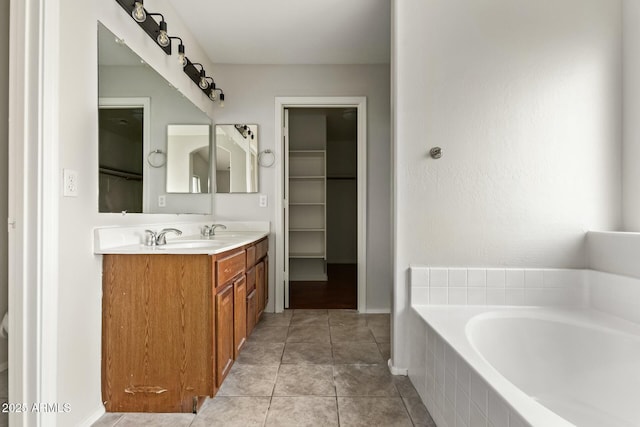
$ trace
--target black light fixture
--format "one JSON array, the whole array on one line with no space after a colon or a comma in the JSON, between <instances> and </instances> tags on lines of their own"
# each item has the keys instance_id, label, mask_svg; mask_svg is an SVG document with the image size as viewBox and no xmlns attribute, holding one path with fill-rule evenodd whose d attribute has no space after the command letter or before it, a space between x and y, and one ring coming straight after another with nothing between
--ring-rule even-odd
<instances>
[{"instance_id":1,"label":"black light fixture","mask_svg":"<svg viewBox=\"0 0 640 427\"><path fill-rule=\"evenodd\" d=\"M245 139L250 138L253 140L255 137L254 133L253 133L248 125L244 124L235 124L234 126L236 129Z\"/></svg>"},{"instance_id":2,"label":"black light fixture","mask_svg":"<svg viewBox=\"0 0 640 427\"><path fill-rule=\"evenodd\" d=\"M138 24L163 50L167 55L171 55L171 45L170 45L167 33L167 25L162 14L156 13L150 13L144 9L143 0L116 0L119 5L129 13ZM160 24L150 16L159 15L161 18Z\"/></svg>"},{"instance_id":3,"label":"black light fixture","mask_svg":"<svg viewBox=\"0 0 640 427\"><path fill-rule=\"evenodd\" d=\"M171 40L175 39L179 40L178 51L178 63L182 66L185 73L212 101L219 100L220 107L224 107L224 93L221 89L216 87L214 80L205 74L207 73L201 63L192 63L185 55L185 47L181 38L176 36L169 36L167 30L167 24L162 13L151 13L145 10L143 0L116 0L119 5L128 12L131 16L143 29L163 50L167 55L171 55L172 51ZM160 16L160 21L158 22L151 16ZM219 92L219 96L216 96L216 92Z\"/></svg>"},{"instance_id":4,"label":"black light fixture","mask_svg":"<svg viewBox=\"0 0 640 427\"><path fill-rule=\"evenodd\" d=\"M178 46L178 64L182 66L183 67L187 64L186 60L185 51L185 47L181 38L176 36L170 36L169 39L171 40L175 39L180 41L180 42Z\"/></svg>"}]
</instances>

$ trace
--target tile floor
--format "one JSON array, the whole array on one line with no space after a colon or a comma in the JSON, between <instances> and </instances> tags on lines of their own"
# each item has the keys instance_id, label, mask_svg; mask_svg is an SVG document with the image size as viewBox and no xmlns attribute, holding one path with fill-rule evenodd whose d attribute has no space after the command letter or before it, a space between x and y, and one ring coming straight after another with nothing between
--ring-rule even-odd
<instances>
[{"instance_id":1,"label":"tile floor","mask_svg":"<svg viewBox=\"0 0 640 427\"><path fill-rule=\"evenodd\" d=\"M164 426L171 427L238 426L333 426L436 427L408 378L390 375L386 362L390 353L388 315L359 315L356 311L342 310L293 310L280 314L266 314L257 326L216 397L208 400L197 414L105 414L93 427Z\"/></svg>"}]
</instances>

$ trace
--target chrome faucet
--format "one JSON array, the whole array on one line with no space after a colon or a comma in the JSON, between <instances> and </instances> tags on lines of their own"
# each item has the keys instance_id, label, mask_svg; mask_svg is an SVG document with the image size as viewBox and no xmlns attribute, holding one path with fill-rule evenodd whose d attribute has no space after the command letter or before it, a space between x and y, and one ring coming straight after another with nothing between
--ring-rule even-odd
<instances>
[{"instance_id":1,"label":"chrome faucet","mask_svg":"<svg viewBox=\"0 0 640 427\"><path fill-rule=\"evenodd\" d=\"M160 231L161 232L157 232L150 230L145 230L146 235L145 236L145 246L157 246L166 244L166 233L172 232L179 236L183 233L179 230L174 228L167 228Z\"/></svg>"},{"instance_id":2,"label":"chrome faucet","mask_svg":"<svg viewBox=\"0 0 640 427\"><path fill-rule=\"evenodd\" d=\"M205 225L202 229L201 234L205 237L210 237L215 235L215 229L218 228L227 229L226 225L220 224L214 224L210 226Z\"/></svg>"}]
</instances>

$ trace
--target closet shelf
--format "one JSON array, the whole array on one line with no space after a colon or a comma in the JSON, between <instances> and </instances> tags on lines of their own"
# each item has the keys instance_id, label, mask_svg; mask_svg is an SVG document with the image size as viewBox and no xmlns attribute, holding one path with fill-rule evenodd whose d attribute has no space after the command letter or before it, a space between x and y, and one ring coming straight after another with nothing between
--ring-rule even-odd
<instances>
[{"instance_id":1,"label":"closet shelf","mask_svg":"<svg viewBox=\"0 0 640 427\"><path fill-rule=\"evenodd\" d=\"M322 259L326 258L324 252L320 253L306 253L300 252L298 253L294 252L290 252L289 255L290 258L297 258L318 259Z\"/></svg>"},{"instance_id":2,"label":"closet shelf","mask_svg":"<svg viewBox=\"0 0 640 427\"><path fill-rule=\"evenodd\" d=\"M295 180L323 180L326 178L323 176L289 176L290 179Z\"/></svg>"}]
</instances>

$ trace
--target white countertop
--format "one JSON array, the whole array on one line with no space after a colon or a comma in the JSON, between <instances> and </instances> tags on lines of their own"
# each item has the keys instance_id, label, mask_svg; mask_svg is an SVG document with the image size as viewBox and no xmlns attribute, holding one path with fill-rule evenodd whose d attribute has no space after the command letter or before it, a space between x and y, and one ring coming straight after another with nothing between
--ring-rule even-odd
<instances>
[{"instance_id":1,"label":"white countertop","mask_svg":"<svg viewBox=\"0 0 640 427\"><path fill-rule=\"evenodd\" d=\"M215 236L207 237L201 236L200 231L203 224L171 224L148 226L126 227L107 227L94 229L94 254L197 254L214 255L246 245L269 236L269 222L241 223L225 222L226 230L217 229ZM177 228L184 233L180 236L170 233L166 235L167 244L158 246L146 246L144 243L145 229L150 229L158 231L164 228Z\"/></svg>"},{"instance_id":2,"label":"white countertop","mask_svg":"<svg viewBox=\"0 0 640 427\"><path fill-rule=\"evenodd\" d=\"M212 255L228 251L254 242L268 236L269 232L219 232L214 236L205 238L199 235L187 236L182 236L171 239L167 236L167 244L156 246L147 246L141 243L116 247L105 248L95 253L102 254L200 254Z\"/></svg>"}]
</instances>

